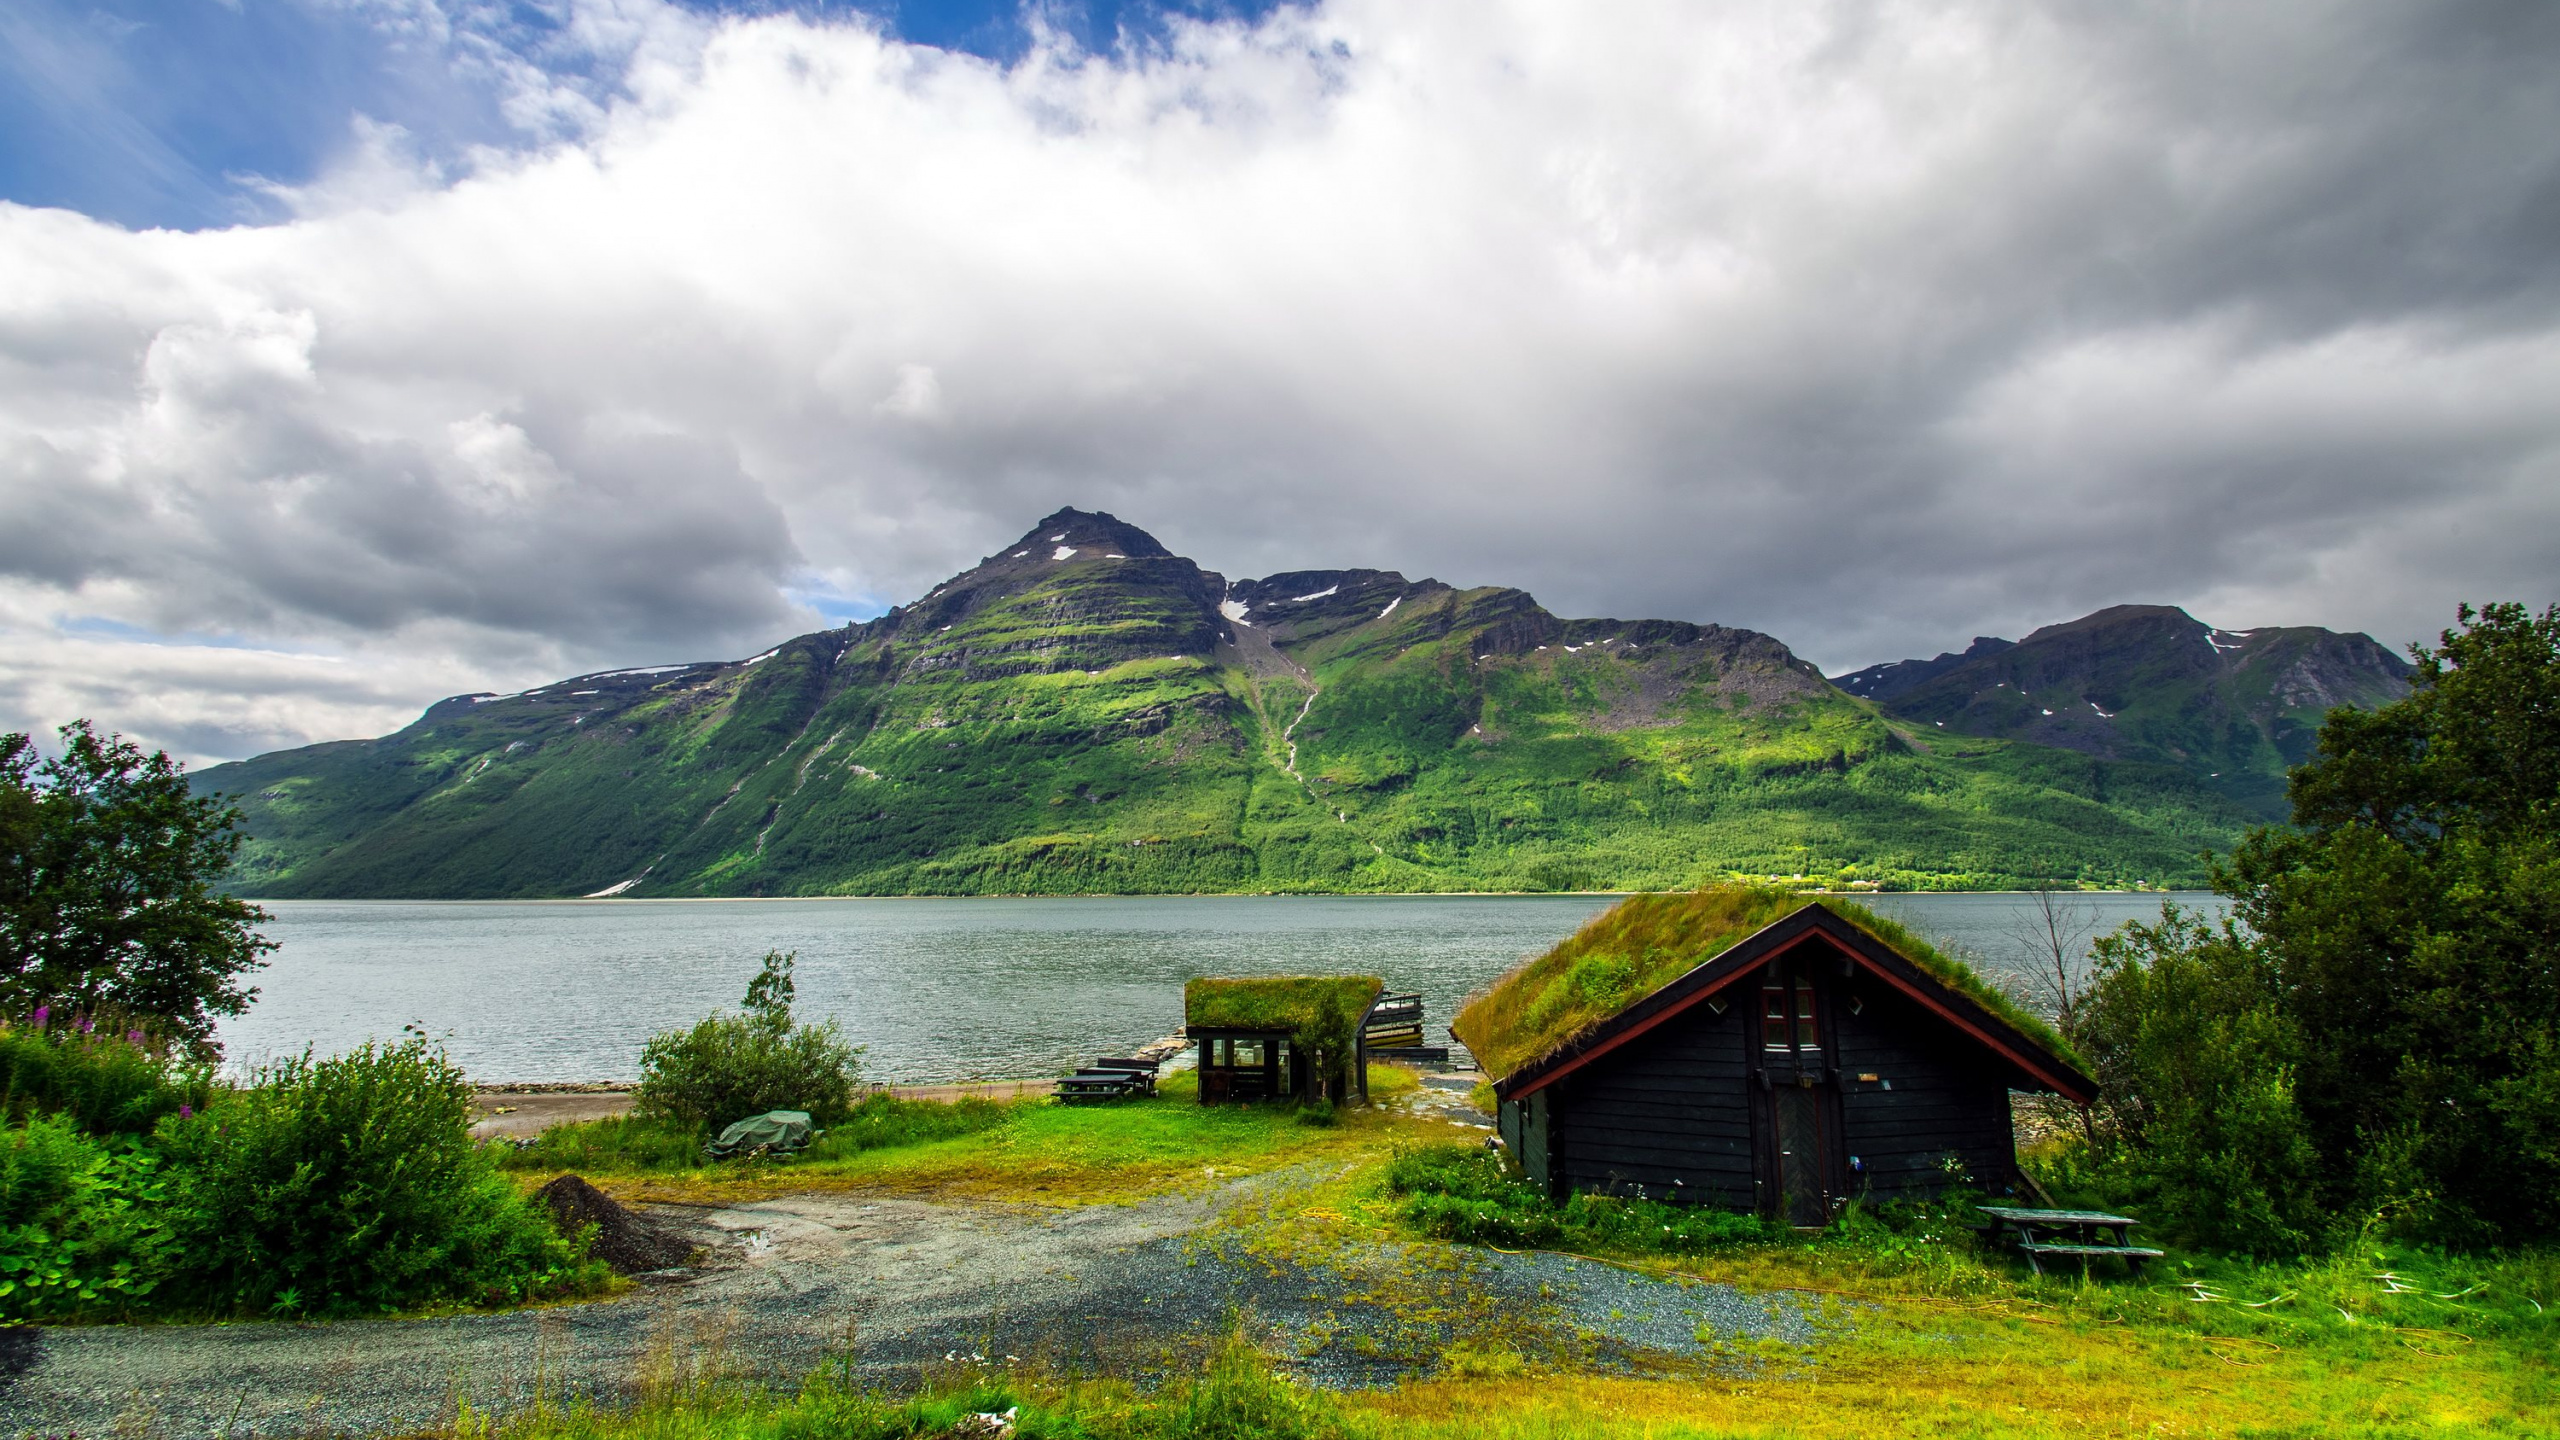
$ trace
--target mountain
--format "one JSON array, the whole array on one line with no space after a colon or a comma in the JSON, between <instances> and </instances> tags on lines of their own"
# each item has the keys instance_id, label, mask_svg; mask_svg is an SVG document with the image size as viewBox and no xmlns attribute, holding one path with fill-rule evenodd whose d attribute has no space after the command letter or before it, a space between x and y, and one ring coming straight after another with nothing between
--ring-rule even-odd
<instances>
[{"instance_id":1,"label":"mountain","mask_svg":"<svg viewBox=\"0 0 2560 1440\"><path fill-rule=\"evenodd\" d=\"M2337 705L2371 708L2407 693L2410 664L2368 636L2301 626L2228 631L2206 625L2176 607L2127 605L2038 630L2019 642L1980 637L1965 653L1870 667L1835 679L1844 691L1880 702L1889 714L1948 733L2025 741L2113 760L2137 760L2179 766L2261 819L2285 815L2285 771L2312 755L2321 718Z\"/></svg>"},{"instance_id":2,"label":"mountain","mask_svg":"<svg viewBox=\"0 0 2560 1440\"><path fill-rule=\"evenodd\" d=\"M455 696L386 738L311 746L202 770L197 785L238 798L250 833L236 887L266 897L1524 890L1679 886L1738 874L1967 889L2058 879L2193 882L2201 850L2227 845L2247 817L2175 767L1914 726L1838 689L1767 634L1685 622L1560 619L1514 588L1460 588L1380 570L1303 571L1229 583L1109 515L1061 509L973 568L875 620L794 638L752 658L598 672L515 694Z\"/></svg>"}]
</instances>

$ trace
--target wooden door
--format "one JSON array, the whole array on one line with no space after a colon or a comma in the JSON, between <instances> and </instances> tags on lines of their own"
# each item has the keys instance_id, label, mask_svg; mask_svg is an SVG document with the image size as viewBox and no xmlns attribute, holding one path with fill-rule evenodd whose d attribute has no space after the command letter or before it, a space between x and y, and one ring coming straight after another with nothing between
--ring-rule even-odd
<instances>
[{"instance_id":1,"label":"wooden door","mask_svg":"<svg viewBox=\"0 0 2560 1440\"><path fill-rule=\"evenodd\" d=\"M1824 1159L1826 1151L1821 1094L1815 1086L1787 1085L1774 1089L1774 1126L1780 1194L1777 1209L1787 1224L1799 1227L1820 1227L1829 1221Z\"/></svg>"}]
</instances>

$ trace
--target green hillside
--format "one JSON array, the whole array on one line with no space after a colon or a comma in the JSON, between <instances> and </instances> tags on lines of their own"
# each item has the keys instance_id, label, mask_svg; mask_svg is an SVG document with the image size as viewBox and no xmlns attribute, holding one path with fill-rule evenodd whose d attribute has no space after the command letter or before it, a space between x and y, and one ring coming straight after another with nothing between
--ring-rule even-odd
<instances>
[{"instance_id":1,"label":"green hillside","mask_svg":"<svg viewBox=\"0 0 2560 1440\"><path fill-rule=\"evenodd\" d=\"M1510 890L1671 887L1770 875L1902 887L1989 888L2048 881L2194 883L2202 850L2227 846L2247 817L2180 769L1914 725L1834 687L1770 636L1666 621L1560 620L1515 589L1461 589L1378 571L1310 572L1228 584L1111 517L1068 510L920 600L873 621L797 638L753 659L584 676L517 695L452 698L393 736L281 752L200 772L198 785L238 796L251 835L237 884L257 896L535 897L540 896Z\"/></svg>"}]
</instances>

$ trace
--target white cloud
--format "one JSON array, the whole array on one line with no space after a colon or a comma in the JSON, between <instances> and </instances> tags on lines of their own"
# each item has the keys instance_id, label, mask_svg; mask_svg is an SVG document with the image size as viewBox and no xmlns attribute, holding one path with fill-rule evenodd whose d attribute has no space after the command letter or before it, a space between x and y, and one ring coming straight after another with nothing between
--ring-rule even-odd
<instances>
[{"instance_id":1,"label":"white cloud","mask_svg":"<svg viewBox=\"0 0 2560 1440\"><path fill-rule=\"evenodd\" d=\"M793 595L915 596L1062 502L1110 509L1230 574L1358 564L1532 588L1557 609L1755 624L1837 668L2139 599L2209 603L2223 624L2307 621L2421 634L2466 597L2551 598L2560 314L2547 248L2560 119L2523 11L2427 16L2385 4L2069 16L2015 3L1628 5L1347 3L1177 32L1166 50L1097 60L1050 46L1010 68L787 16L712 25L648 0L573 5L566 40L613 83L483 44L546 145L446 176L383 141L294 196L291 222L199 234L132 233L63 213L0 207L0 572L43 613L361 657L368 699L313 700L295 665L195 660L155 709L48 674L149 669L148 658L22 617L0 724L51 723L86 703L107 723L325 737L530 662L577 668L745 652L814 617ZM2485 538L2480 549L2398 543L2416 528Z\"/></svg>"}]
</instances>

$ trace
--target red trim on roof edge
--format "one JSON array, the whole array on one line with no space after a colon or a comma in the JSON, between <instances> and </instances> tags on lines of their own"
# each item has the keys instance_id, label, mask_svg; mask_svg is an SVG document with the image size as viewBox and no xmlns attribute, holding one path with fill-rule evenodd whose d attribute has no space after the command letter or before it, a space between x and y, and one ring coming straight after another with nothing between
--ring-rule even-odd
<instances>
[{"instance_id":1,"label":"red trim on roof edge","mask_svg":"<svg viewBox=\"0 0 2560 1440\"><path fill-rule=\"evenodd\" d=\"M1521 1100L1687 1012L1762 965L1782 957L1817 934L1889 984L2074 1103L2086 1105L2093 1097L2077 1084L2058 1078L2050 1069L1949 1007L1940 998L1882 967L1826 929L1824 919L1839 925L1892 954L1890 947L1816 902L1772 923L1771 929L1819 909L1821 918L1805 921L1805 931L1734 967L1727 975L1581 1052L1558 1062L1553 1068L1500 1098ZM1748 939L1705 964L1732 959L1749 945Z\"/></svg>"}]
</instances>

